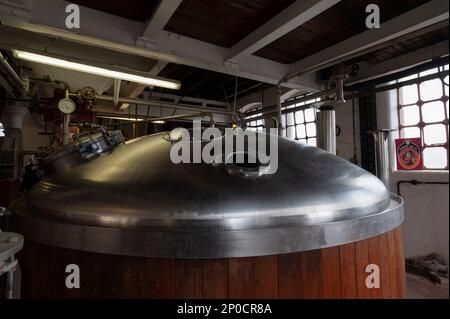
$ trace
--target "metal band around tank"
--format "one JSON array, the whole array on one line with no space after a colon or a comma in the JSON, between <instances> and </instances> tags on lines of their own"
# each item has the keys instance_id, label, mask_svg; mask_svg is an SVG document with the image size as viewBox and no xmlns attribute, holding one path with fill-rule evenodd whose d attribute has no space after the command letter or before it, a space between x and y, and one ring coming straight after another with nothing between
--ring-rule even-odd
<instances>
[{"instance_id":1,"label":"metal band around tank","mask_svg":"<svg viewBox=\"0 0 450 319\"><path fill-rule=\"evenodd\" d=\"M33 212L27 211L23 200L19 200L10 205L19 232L29 239L48 245L77 250L109 254L148 257L183 258L227 258L257 256L281 254L325 248L362 240L382 234L398 227L404 220L402 197L392 194L389 207L381 212L358 217L344 219L330 222L307 224L284 223L278 221L265 228L252 228L233 230L226 230L206 227L202 230L184 230L157 228L144 228L126 229L84 226L50 221L33 217Z\"/></svg>"}]
</instances>

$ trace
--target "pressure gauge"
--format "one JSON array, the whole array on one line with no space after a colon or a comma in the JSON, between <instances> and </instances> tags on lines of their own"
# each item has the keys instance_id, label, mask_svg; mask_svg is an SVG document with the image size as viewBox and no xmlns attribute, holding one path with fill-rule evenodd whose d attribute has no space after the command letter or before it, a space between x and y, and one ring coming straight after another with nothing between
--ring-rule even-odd
<instances>
[{"instance_id":1,"label":"pressure gauge","mask_svg":"<svg viewBox=\"0 0 450 319\"><path fill-rule=\"evenodd\" d=\"M61 99L58 104L58 107L61 112L67 114L73 113L75 111L76 107L76 106L75 102L68 98L64 98L66 99Z\"/></svg>"}]
</instances>

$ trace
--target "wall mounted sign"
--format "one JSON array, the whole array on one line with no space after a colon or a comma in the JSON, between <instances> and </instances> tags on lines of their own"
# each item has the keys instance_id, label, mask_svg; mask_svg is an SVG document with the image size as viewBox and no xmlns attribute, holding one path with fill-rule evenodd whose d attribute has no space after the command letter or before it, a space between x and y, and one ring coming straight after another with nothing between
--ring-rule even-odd
<instances>
[{"instance_id":1,"label":"wall mounted sign","mask_svg":"<svg viewBox=\"0 0 450 319\"><path fill-rule=\"evenodd\" d=\"M422 150L423 148L421 138L404 138L402 139L396 139L395 142L396 146L397 166L398 170L423 170L423 161Z\"/></svg>"}]
</instances>

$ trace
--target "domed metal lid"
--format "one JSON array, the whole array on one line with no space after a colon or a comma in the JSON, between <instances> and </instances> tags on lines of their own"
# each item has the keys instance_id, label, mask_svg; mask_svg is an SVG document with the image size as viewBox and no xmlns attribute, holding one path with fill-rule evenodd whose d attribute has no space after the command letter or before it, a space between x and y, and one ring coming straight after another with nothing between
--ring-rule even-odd
<instances>
[{"instance_id":1,"label":"domed metal lid","mask_svg":"<svg viewBox=\"0 0 450 319\"><path fill-rule=\"evenodd\" d=\"M108 154L73 168L69 173L49 176L36 185L24 201L15 202L10 208L16 213L22 232L38 241L62 247L106 253L155 257L204 258L266 255L322 248L363 239L383 233L396 227L403 221L403 204L401 198L391 195L375 176L345 160L309 145L299 143L283 138L278 138L278 170L274 175L230 174L230 166L206 164L173 164L169 156L172 143L165 132L141 138L116 148Z\"/></svg>"}]
</instances>

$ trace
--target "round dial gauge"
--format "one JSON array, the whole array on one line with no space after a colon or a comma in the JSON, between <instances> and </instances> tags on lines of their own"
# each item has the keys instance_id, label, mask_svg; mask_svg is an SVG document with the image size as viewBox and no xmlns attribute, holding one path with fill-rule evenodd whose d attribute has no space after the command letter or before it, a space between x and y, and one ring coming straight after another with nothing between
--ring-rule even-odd
<instances>
[{"instance_id":1,"label":"round dial gauge","mask_svg":"<svg viewBox=\"0 0 450 319\"><path fill-rule=\"evenodd\" d=\"M60 100L58 104L58 107L60 111L66 114L69 114L75 111L76 107L76 106L75 102L70 99L66 98L61 100Z\"/></svg>"}]
</instances>

